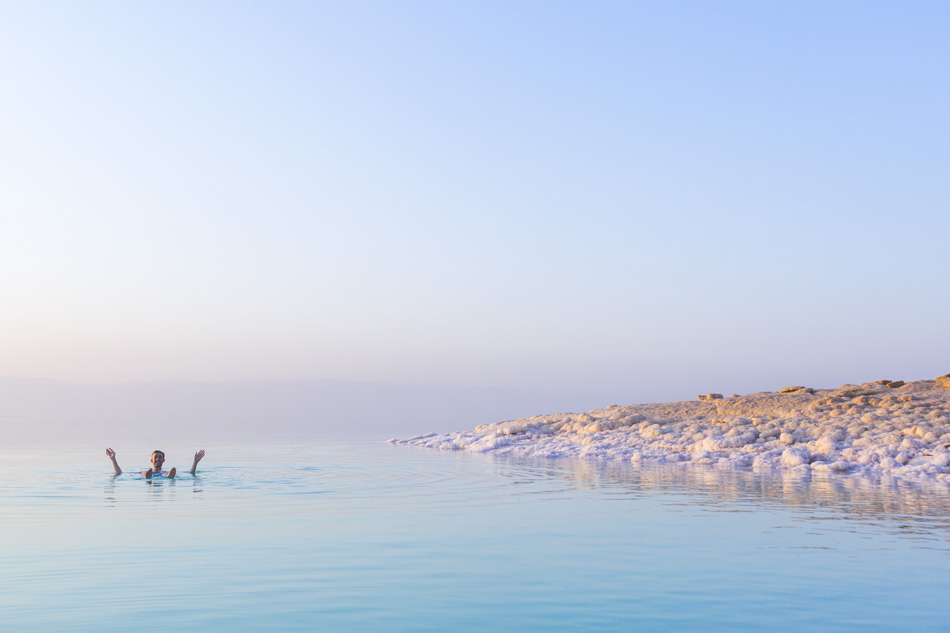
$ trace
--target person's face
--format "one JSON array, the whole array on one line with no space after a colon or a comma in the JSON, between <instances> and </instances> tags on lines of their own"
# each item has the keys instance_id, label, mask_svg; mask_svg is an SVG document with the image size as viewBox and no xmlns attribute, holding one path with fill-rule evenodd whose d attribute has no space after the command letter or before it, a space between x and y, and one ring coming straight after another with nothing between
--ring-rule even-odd
<instances>
[{"instance_id":1,"label":"person's face","mask_svg":"<svg viewBox=\"0 0 950 633\"><path fill-rule=\"evenodd\" d=\"M161 470L161 467L164 461L164 455L160 452L157 451L151 454L151 461L153 466L153 470Z\"/></svg>"}]
</instances>

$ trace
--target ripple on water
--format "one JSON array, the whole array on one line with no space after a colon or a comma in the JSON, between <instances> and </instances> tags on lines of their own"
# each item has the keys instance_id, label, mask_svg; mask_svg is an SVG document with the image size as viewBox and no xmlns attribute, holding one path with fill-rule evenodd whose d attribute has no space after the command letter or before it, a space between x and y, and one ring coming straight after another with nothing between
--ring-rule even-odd
<instances>
[{"instance_id":1,"label":"ripple on water","mask_svg":"<svg viewBox=\"0 0 950 633\"><path fill-rule=\"evenodd\" d=\"M32 461L21 455L15 469L0 469L0 518L5 529L0 558L7 573L0 586L10 606L3 614L22 630L60 630L62 624L44 610L49 603L71 618L71 630L95 630L101 616L129 628L144 612L170 630L257 630L297 626L297 630L419 630L418 614L427 614L445 630L500 630L514 622L550 630L700 629L763 630L782 612L792 628L817 631L815 617L848 631L839 614L857 612L892 629L913 597L915 630L927 630L944 609L950 513L950 495L902 482L729 469L689 464L650 464L518 458L393 446L339 444L230 446L209 449L198 476L146 481L134 473L112 478L101 453L72 465L67 476L47 455Z\"/></svg>"}]
</instances>

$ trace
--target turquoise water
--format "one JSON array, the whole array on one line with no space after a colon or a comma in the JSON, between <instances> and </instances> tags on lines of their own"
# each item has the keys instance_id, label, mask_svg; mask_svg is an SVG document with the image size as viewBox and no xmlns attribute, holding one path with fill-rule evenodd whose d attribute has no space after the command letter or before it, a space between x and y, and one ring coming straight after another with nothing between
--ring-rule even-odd
<instances>
[{"instance_id":1,"label":"turquoise water","mask_svg":"<svg viewBox=\"0 0 950 633\"><path fill-rule=\"evenodd\" d=\"M946 631L950 590L950 496L945 489L922 489L849 478L806 479L695 467L514 460L372 443L165 447L169 466L187 467L195 448L209 451L198 476L148 482L130 473L114 478L103 447L4 447L0 460L0 631L116 631L145 626L172 631L580 631L867 631ZM145 469L151 446L113 446L127 471Z\"/></svg>"}]
</instances>

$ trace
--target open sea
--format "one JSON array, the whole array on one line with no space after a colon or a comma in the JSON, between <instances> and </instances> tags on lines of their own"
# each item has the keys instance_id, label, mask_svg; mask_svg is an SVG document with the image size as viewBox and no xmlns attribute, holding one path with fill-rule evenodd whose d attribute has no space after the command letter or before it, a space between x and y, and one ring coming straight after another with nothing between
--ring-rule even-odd
<instances>
[{"instance_id":1,"label":"open sea","mask_svg":"<svg viewBox=\"0 0 950 633\"><path fill-rule=\"evenodd\" d=\"M112 444L126 473L115 478L102 446L3 446L0 455L0 632L124 631L140 628L180 632L200 631L950 631L950 493L944 488L839 476L801 477L694 466L523 460L367 442L248 443L231 445L159 446ZM138 476L154 447L166 450L166 465L188 470L195 449L208 450L197 477L147 481Z\"/></svg>"}]
</instances>

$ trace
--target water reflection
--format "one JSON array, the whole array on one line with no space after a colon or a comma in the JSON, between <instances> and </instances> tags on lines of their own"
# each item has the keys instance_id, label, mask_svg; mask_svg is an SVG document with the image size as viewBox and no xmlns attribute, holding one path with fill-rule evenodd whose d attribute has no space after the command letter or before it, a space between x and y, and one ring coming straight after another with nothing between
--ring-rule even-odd
<instances>
[{"instance_id":1,"label":"water reflection","mask_svg":"<svg viewBox=\"0 0 950 633\"><path fill-rule=\"evenodd\" d=\"M854 530L859 523L876 533L946 540L950 531L950 489L942 484L789 471L756 472L690 464L662 464L517 458L388 445L314 444L301 445L220 447L197 477L185 474L174 480L163 479L145 480L133 472L116 477L102 472L107 466L97 450L80 470L65 474L53 465L55 455L43 453L26 460L23 453L10 453L4 460L10 468L0 471L0 519L29 523L79 509L151 504L177 504L183 513L194 511L193 502L245 504L252 497L255 507L292 513L302 504L386 500L412 507L431 503L445 509L477 508L537 501L557 501L597 496L620 502L645 499L668 506L680 506L707 512L754 512L771 509L791 513L793 520L820 523L824 529Z\"/></svg>"},{"instance_id":2,"label":"water reflection","mask_svg":"<svg viewBox=\"0 0 950 633\"><path fill-rule=\"evenodd\" d=\"M434 451L413 447L314 444L297 446L239 446L216 449L200 476L148 482L134 473L113 477L99 450L68 473L46 454L0 472L1 566L0 593L5 630L60 631L65 620L75 632L133 628L145 620L174 631L343 630L701 630L762 631L776 626L799 630L944 630L946 618L949 495L900 483L734 471L708 467L520 459Z\"/></svg>"},{"instance_id":3,"label":"water reflection","mask_svg":"<svg viewBox=\"0 0 950 633\"><path fill-rule=\"evenodd\" d=\"M826 521L845 520L864 524L902 535L942 533L943 537L950 534L950 490L945 484L924 484L895 478L879 479L781 471L757 472L691 464L634 464L599 461L549 460L523 460L491 456L497 474L516 487L534 479L558 482L571 490L595 490L620 497L663 496L672 504L685 503L715 511L754 511L768 507L780 507L792 512L800 519Z\"/></svg>"},{"instance_id":4,"label":"water reflection","mask_svg":"<svg viewBox=\"0 0 950 633\"><path fill-rule=\"evenodd\" d=\"M201 498L204 491L204 482L200 476L179 477L174 479L162 478L145 479L133 474L127 475L111 476L107 481L103 489L103 500L107 506L114 506L122 502L167 502L174 501L179 490L190 490L197 498Z\"/></svg>"},{"instance_id":5,"label":"water reflection","mask_svg":"<svg viewBox=\"0 0 950 633\"><path fill-rule=\"evenodd\" d=\"M681 505L714 512L752 512L775 508L793 513L796 520L825 522L830 528L851 529L857 522L880 532L904 536L939 534L942 540L950 534L950 489L944 484L915 482L904 479L885 479L781 470L760 472L690 464L664 464L519 458L467 453L448 453L413 447L338 447L315 445L282 447L263 452L254 448L255 461L248 452L235 450L234 457L241 466L220 465L191 477L151 481L110 479L105 489L105 503L113 504L120 500L140 502L143 485L151 502L179 501L180 490L190 489L198 500L209 490L215 499L256 493L259 507L289 507L303 499L338 501L384 498L409 502L438 502L444 507L481 506L522 502L525 498L566 499L585 491L619 500L649 497L668 505Z\"/></svg>"}]
</instances>

